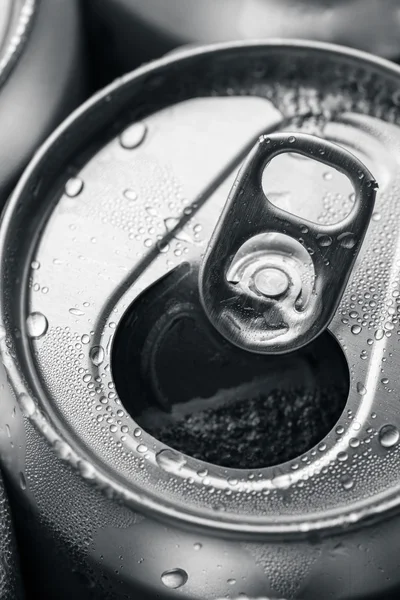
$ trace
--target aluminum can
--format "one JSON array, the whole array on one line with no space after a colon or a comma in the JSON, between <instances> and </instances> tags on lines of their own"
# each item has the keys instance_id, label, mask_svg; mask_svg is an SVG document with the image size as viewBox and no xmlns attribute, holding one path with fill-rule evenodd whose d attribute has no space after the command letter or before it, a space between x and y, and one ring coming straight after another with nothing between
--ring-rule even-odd
<instances>
[{"instance_id":1,"label":"aluminum can","mask_svg":"<svg viewBox=\"0 0 400 600\"><path fill-rule=\"evenodd\" d=\"M86 77L84 73L84 58L80 3L76 0L3 0L0 9L0 161L1 165L0 186L0 206L2 207L21 173L37 148L60 122L86 98Z\"/></svg>"},{"instance_id":2,"label":"aluminum can","mask_svg":"<svg viewBox=\"0 0 400 600\"><path fill-rule=\"evenodd\" d=\"M138 66L143 62L156 58L180 46L221 42L244 39L297 38L342 44L370 52L394 60L400 59L399 26L399 4L396 0L296 0L189 0L89 0L85 3L87 27L95 63L99 64L98 79L104 83Z\"/></svg>"},{"instance_id":3,"label":"aluminum can","mask_svg":"<svg viewBox=\"0 0 400 600\"><path fill-rule=\"evenodd\" d=\"M0 597L5 600L22 600L24 597L23 592L23 588L18 557L8 501L5 491L2 478L0 478Z\"/></svg>"},{"instance_id":4,"label":"aluminum can","mask_svg":"<svg viewBox=\"0 0 400 600\"><path fill-rule=\"evenodd\" d=\"M2 400L0 450L23 552L27 585L43 599L156 598L258 598L367 600L397 597L399 590L399 492L400 412L398 404L399 217L398 213L400 68L388 61L355 51L316 42L228 43L175 54L128 74L88 101L51 135L26 170L4 211L0 233ZM296 321L284 323L285 302L296 286ZM241 286L245 284L256 300L249 305Z\"/></svg>"}]
</instances>

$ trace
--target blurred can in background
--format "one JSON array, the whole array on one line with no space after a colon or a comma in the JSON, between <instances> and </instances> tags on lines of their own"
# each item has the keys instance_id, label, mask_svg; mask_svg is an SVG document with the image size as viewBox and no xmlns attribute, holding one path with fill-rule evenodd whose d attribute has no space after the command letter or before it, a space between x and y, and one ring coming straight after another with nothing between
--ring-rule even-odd
<instances>
[{"instance_id":1,"label":"blurred can in background","mask_svg":"<svg viewBox=\"0 0 400 600\"><path fill-rule=\"evenodd\" d=\"M224 44L174 54L116 81L77 110L46 142L25 172L6 207L0 231L0 344L3 363L0 449L14 510L27 584L41 599L202 599L254 597L318 600L322 597L351 600L397 597L400 587L400 498L399 323L400 301L399 261L400 69L390 62L356 51L318 43L289 42ZM359 197L346 176L348 158L338 171L329 164L328 142L342 148L366 165L380 186L361 251L328 330L302 348L286 355L263 356L238 348L218 333L203 311L199 296L199 266L243 161L260 138L266 146L274 133L283 136L293 151L274 159L257 181L270 201L280 208L322 226L332 226L348 216ZM342 257L357 246L353 231L320 236L312 249L309 245L310 227L304 226L300 238L291 240L311 268L315 255L329 263L331 247L340 244ZM296 154L296 139L307 133L317 139L319 161Z\"/></svg>"},{"instance_id":2,"label":"blurred can in background","mask_svg":"<svg viewBox=\"0 0 400 600\"><path fill-rule=\"evenodd\" d=\"M400 8L398 0L284 0L87 0L85 5L87 26L91 39L94 66L100 83L105 84L114 77L130 70L142 63L158 57L182 45L203 44L244 39L294 38L315 40L346 45L396 60L400 57Z\"/></svg>"},{"instance_id":3,"label":"blurred can in background","mask_svg":"<svg viewBox=\"0 0 400 600\"><path fill-rule=\"evenodd\" d=\"M14 534L7 497L4 488L2 479L0 476L0 596L2 600L21 600L24 598L23 591L23 586L21 578L19 562ZM3 423L0 427L3 428Z\"/></svg>"},{"instance_id":4,"label":"blurred can in background","mask_svg":"<svg viewBox=\"0 0 400 600\"><path fill-rule=\"evenodd\" d=\"M18 177L37 148L59 123L86 97L86 75L84 67L84 51L80 1L73 0L2 0L0 8L0 204L2 207Z\"/></svg>"}]
</instances>

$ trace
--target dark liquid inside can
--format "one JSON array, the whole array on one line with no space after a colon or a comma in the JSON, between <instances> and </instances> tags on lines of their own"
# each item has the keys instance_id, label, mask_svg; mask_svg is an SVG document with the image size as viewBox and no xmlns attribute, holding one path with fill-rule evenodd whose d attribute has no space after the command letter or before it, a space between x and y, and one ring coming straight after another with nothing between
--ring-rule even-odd
<instances>
[{"instance_id":1,"label":"dark liquid inside can","mask_svg":"<svg viewBox=\"0 0 400 600\"><path fill-rule=\"evenodd\" d=\"M120 326L113 348L113 371L117 391L127 409L141 427L157 439L183 453L204 461L226 467L243 469L268 467L293 459L318 444L337 422L344 408L349 386L347 366L332 336L325 334L304 349L285 356L271 357L252 354L235 347L214 331L202 309L198 294L198 268L183 265L144 293L128 310Z\"/></svg>"}]
</instances>

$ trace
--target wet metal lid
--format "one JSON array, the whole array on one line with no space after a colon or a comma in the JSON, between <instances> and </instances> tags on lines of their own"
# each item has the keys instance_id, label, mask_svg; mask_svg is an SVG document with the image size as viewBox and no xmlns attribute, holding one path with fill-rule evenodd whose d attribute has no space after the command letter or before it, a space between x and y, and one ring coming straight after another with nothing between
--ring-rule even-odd
<instances>
[{"instance_id":1,"label":"wet metal lid","mask_svg":"<svg viewBox=\"0 0 400 600\"><path fill-rule=\"evenodd\" d=\"M4 327L1 344L3 360L23 410L53 446L60 459L70 463L87 479L143 511L237 536L303 532L347 525L397 506L400 500L399 413L397 406L399 267L399 127L400 69L370 56L325 45L287 42L224 45L195 50L161 60L116 82L81 108L50 138L27 170L6 209L1 232L1 316ZM321 441L298 456L274 466L238 469L207 463L169 448L137 424L116 389L113 355L124 318L141 334L153 287L162 301L173 280L177 294L189 277L195 278L240 166L261 135L274 137L278 133L287 137L314 134L344 149L362 163L379 184L373 213L351 274L318 354L322 355L330 339L345 366L349 386L347 403L336 425ZM288 152L273 159L260 183L271 204L320 226L331 226L349 215L358 197L349 181L328 165ZM334 360L324 374L341 382ZM139 362L133 361L125 377L137 377ZM165 333L162 309L154 333ZM295 363L299 378L309 379L308 371ZM167 302L166 313L174 315L175 305ZM141 301L142 313L128 310ZM188 286L188 298L195 292Z\"/></svg>"}]
</instances>

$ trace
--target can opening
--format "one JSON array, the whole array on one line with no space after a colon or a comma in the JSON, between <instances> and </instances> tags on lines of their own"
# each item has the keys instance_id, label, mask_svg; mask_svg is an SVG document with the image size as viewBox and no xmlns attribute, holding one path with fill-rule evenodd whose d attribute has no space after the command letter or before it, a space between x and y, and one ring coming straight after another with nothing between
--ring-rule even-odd
<instances>
[{"instance_id":1,"label":"can opening","mask_svg":"<svg viewBox=\"0 0 400 600\"><path fill-rule=\"evenodd\" d=\"M261 468L275 465L297 457L318 444L335 425L344 409L349 389L349 375L346 361L338 343L328 332L306 347L289 355L271 356L253 354L231 345L210 324L200 304L197 282L199 268L185 263L144 292L127 310L116 333L112 354L112 369L117 392L124 406L139 425L151 435L172 448L203 461L230 468Z\"/></svg>"}]
</instances>

